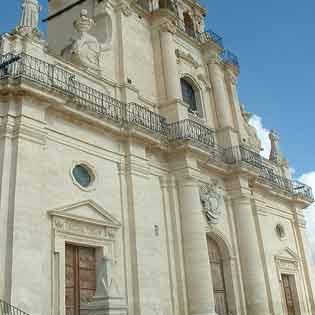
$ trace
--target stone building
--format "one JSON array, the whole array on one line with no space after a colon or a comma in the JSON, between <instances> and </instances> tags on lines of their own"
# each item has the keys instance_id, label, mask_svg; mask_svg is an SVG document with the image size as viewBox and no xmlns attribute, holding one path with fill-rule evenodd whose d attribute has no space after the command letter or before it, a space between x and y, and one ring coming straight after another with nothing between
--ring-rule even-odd
<instances>
[{"instance_id":1,"label":"stone building","mask_svg":"<svg viewBox=\"0 0 315 315\"><path fill-rule=\"evenodd\" d=\"M273 130L270 135L272 149L269 161L260 155L261 145L255 129L249 124L250 115L240 103L237 91L237 81L240 66L236 56L224 49L223 40L214 32L205 30L205 9L194 0L79 0L49 0L48 39L44 40L38 26L40 8L36 0L24 0L20 22L16 29L1 35L0 64L0 314L13 314L14 306L32 315L268 315L315 315L314 290L309 261L303 209L313 202L311 188L290 178L287 162L281 153L278 134Z\"/></svg>"}]
</instances>

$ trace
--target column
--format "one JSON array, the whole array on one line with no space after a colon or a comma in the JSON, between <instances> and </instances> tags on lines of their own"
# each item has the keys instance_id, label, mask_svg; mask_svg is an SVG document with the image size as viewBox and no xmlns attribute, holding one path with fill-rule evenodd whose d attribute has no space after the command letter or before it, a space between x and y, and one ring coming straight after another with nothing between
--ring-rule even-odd
<instances>
[{"instance_id":1,"label":"column","mask_svg":"<svg viewBox=\"0 0 315 315\"><path fill-rule=\"evenodd\" d=\"M270 314L268 299L263 267L256 230L254 217L249 196L241 195L232 199L233 204L234 216L239 247L239 255L241 264L247 310L247 315L265 315Z\"/></svg>"},{"instance_id":2,"label":"column","mask_svg":"<svg viewBox=\"0 0 315 315\"><path fill-rule=\"evenodd\" d=\"M164 78L166 93L167 100L170 101L180 99L181 97L180 81L178 75L178 67L175 52L175 46L174 42L173 35L175 31L175 27L170 21L165 23L161 26L160 33L161 44L162 56L162 61L164 73Z\"/></svg>"},{"instance_id":3,"label":"column","mask_svg":"<svg viewBox=\"0 0 315 315\"><path fill-rule=\"evenodd\" d=\"M224 73L221 67L220 60L216 57L212 57L208 65L214 96L215 102L218 118L219 124L219 128L233 127L233 121L231 109L226 87L225 84Z\"/></svg>"},{"instance_id":4,"label":"column","mask_svg":"<svg viewBox=\"0 0 315 315\"><path fill-rule=\"evenodd\" d=\"M186 178L179 181L179 194L181 217L181 221L183 240L183 247L186 279L188 300L189 315L215 315L215 304L213 290L211 271L209 261L208 250L205 229L205 222L201 205L199 193L199 186L197 180L190 178Z\"/></svg>"}]
</instances>

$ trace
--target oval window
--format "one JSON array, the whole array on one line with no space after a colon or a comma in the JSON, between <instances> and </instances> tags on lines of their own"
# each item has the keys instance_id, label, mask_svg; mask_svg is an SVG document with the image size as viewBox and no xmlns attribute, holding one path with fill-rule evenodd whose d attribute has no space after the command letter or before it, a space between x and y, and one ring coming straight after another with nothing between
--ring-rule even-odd
<instances>
[{"instance_id":1,"label":"oval window","mask_svg":"<svg viewBox=\"0 0 315 315\"><path fill-rule=\"evenodd\" d=\"M84 165L80 164L75 166L72 171L73 176L77 183L84 188L86 188L90 186L92 182L92 178L91 173L88 168Z\"/></svg>"}]
</instances>

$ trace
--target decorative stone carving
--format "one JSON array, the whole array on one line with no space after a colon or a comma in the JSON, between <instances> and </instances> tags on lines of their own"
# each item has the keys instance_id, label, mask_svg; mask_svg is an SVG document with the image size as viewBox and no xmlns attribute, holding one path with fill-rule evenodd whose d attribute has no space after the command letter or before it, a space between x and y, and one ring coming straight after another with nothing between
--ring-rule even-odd
<instances>
[{"instance_id":1,"label":"decorative stone carving","mask_svg":"<svg viewBox=\"0 0 315 315\"><path fill-rule=\"evenodd\" d=\"M206 217L209 224L217 224L220 218L222 212L221 205L222 197L217 191L218 187L216 182L210 184L206 184L200 187L200 198L203 208Z\"/></svg>"},{"instance_id":2,"label":"decorative stone carving","mask_svg":"<svg viewBox=\"0 0 315 315\"><path fill-rule=\"evenodd\" d=\"M77 221L65 218L61 218L55 217L53 221L53 227L56 231L68 233L83 236L81 235L88 236L103 239L110 238L114 238L114 234L112 230L112 229L105 227L92 225L87 223Z\"/></svg>"},{"instance_id":3,"label":"decorative stone carving","mask_svg":"<svg viewBox=\"0 0 315 315\"><path fill-rule=\"evenodd\" d=\"M172 34L175 34L176 32L176 27L172 22L168 21L169 22L166 22L160 25L160 30L163 32L168 32Z\"/></svg>"},{"instance_id":4,"label":"decorative stone carving","mask_svg":"<svg viewBox=\"0 0 315 315\"><path fill-rule=\"evenodd\" d=\"M176 49L175 53L177 57L179 60L181 59L193 65L195 69L197 69L201 66L200 65L194 58L191 54L187 53L184 52L179 49Z\"/></svg>"},{"instance_id":5,"label":"decorative stone carving","mask_svg":"<svg viewBox=\"0 0 315 315\"><path fill-rule=\"evenodd\" d=\"M39 38L41 37L41 33L38 28L39 18L39 14L41 10L41 8L37 0L23 0L22 7L22 12L20 22L18 26L16 27L15 32L23 36L31 36Z\"/></svg>"},{"instance_id":6,"label":"decorative stone carving","mask_svg":"<svg viewBox=\"0 0 315 315\"><path fill-rule=\"evenodd\" d=\"M77 20L74 21L74 26L78 34L78 38L73 38L71 44L62 51L62 56L67 59L85 68L96 71L100 71L100 61L101 53L109 49L109 46L106 44L100 44L95 37L88 33L95 25L95 21L88 17L87 9L82 9L80 16Z\"/></svg>"},{"instance_id":7,"label":"decorative stone carving","mask_svg":"<svg viewBox=\"0 0 315 315\"><path fill-rule=\"evenodd\" d=\"M255 152L260 153L260 152L262 148L261 141L258 136L257 131L255 127L251 126L249 122L251 117L252 117L252 113L246 111L245 106L243 105L241 105L241 113L244 120L244 125L248 135L248 144Z\"/></svg>"},{"instance_id":8,"label":"decorative stone carving","mask_svg":"<svg viewBox=\"0 0 315 315\"><path fill-rule=\"evenodd\" d=\"M124 15L128 17L131 16L132 12L132 10L129 4L126 4L122 6L121 11L122 11Z\"/></svg>"}]
</instances>

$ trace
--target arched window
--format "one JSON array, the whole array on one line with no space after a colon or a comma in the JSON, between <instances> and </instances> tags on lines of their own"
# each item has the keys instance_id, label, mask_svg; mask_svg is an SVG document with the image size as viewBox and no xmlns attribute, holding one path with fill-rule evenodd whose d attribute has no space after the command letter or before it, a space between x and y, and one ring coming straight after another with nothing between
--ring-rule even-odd
<instances>
[{"instance_id":1,"label":"arched window","mask_svg":"<svg viewBox=\"0 0 315 315\"><path fill-rule=\"evenodd\" d=\"M193 113L197 113L198 112L197 99L197 92L195 88L184 78L182 78L181 81L181 85L183 101L190 106L188 107L189 112Z\"/></svg>"},{"instance_id":2,"label":"arched window","mask_svg":"<svg viewBox=\"0 0 315 315\"><path fill-rule=\"evenodd\" d=\"M225 281L223 263L223 258L217 243L212 239L208 237L208 249L210 265L212 276L213 286L215 301L215 310L218 315L227 315L229 314L227 298Z\"/></svg>"},{"instance_id":3,"label":"arched window","mask_svg":"<svg viewBox=\"0 0 315 315\"><path fill-rule=\"evenodd\" d=\"M184 22L185 30L187 34L194 37L195 36L195 32L193 20L190 15L186 12L184 14Z\"/></svg>"}]
</instances>

